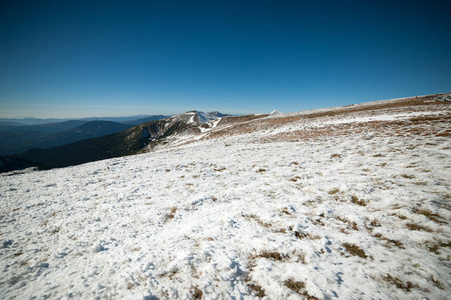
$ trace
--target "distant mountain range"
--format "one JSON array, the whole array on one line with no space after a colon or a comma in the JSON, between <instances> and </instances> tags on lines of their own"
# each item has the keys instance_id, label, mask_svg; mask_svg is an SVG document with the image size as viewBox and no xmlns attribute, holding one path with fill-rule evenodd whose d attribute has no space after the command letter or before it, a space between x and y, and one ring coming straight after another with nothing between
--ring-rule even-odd
<instances>
[{"instance_id":1,"label":"distant mountain range","mask_svg":"<svg viewBox=\"0 0 451 300\"><path fill-rule=\"evenodd\" d=\"M169 117L170 116L156 115L133 115L135 116L119 117L103 117L81 118L63 118L65 119L51 118L44 119L38 118L0 118L0 126L6 125L7 126L37 125L53 123L60 123L68 121L82 121L86 122L93 121L108 121L122 123L133 122L137 120L145 119L150 118L155 118L157 119Z\"/></svg>"},{"instance_id":2,"label":"distant mountain range","mask_svg":"<svg viewBox=\"0 0 451 300\"><path fill-rule=\"evenodd\" d=\"M156 115L152 116L144 116L144 118L134 119L129 120L132 117L116 118L112 118L124 121L121 123L104 120L107 118L98 118L98 120L90 121L87 119L81 119L33 125L12 125L12 122L7 123L8 125L2 125L0 121L0 155L8 155L23 152L35 148L47 148L65 145L78 141L102 136L122 131L139 124L168 117L169 116ZM26 119L35 121L39 119Z\"/></svg>"},{"instance_id":3,"label":"distant mountain range","mask_svg":"<svg viewBox=\"0 0 451 300\"><path fill-rule=\"evenodd\" d=\"M57 147L36 149L32 149L22 153L8 156L9 160L19 159L33 162L35 166L45 169L47 168L62 167L110 158L135 154L149 150L161 143L168 143L175 135L179 139L184 136L192 136L214 126L223 118L232 116L219 113L219 112L206 113L195 111L191 111L186 113L164 119L153 121L127 128L123 131L110 134L95 138L85 139L72 143ZM83 127L100 122L90 122L69 131L73 134L77 135L77 129L83 129L83 132L90 132ZM65 131L63 137L69 138L72 135ZM114 126L112 129L116 130L118 127ZM107 122L102 122L103 126Z\"/></svg>"}]
</instances>

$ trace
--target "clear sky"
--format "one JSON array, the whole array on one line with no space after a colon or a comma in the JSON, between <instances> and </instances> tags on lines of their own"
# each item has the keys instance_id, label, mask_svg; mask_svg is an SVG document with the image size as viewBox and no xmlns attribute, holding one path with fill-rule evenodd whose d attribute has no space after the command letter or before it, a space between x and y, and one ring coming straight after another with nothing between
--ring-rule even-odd
<instances>
[{"instance_id":1,"label":"clear sky","mask_svg":"<svg viewBox=\"0 0 451 300\"><path fill-rule=\"evenodd\" d=\"M66 117L119 116L141 114L174 114L194 109L239 114L278 111L290 112L370 101L451 91L451 1L400 1L394 0L330 1L202 0L110 0L106 1L62 0L1 0L0 5L0 117Z\"/></svg>"}]
</instances>

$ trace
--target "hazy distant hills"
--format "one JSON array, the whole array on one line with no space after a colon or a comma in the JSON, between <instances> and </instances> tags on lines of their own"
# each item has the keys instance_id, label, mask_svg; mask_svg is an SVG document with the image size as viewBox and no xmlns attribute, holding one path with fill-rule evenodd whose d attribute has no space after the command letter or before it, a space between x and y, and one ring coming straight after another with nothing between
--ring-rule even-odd
<instances>
[{"instance_id":1,"label":"hazy distant hills","mask_svg":"<svg viewBox=\"0 0 451 300\"><path fill-rule=\"evenodd\" d=\"M133 117L115 118L99 118L93 121L86 119L73 120L32 125L18 125L15 119L14 122L8 121L0 121L0 155L7 155L19 153L35 148L47 148L65 145L78 141L102 136L123 131L135 125L142 123L168 117L161 115L156 115L152 116L134 116L143 118L129 120ZM37 122L41 119L19 119L23 122ZM109 121L104 119L114 119L123 121L124 123ZM49 119L53 121L56 119Z\"/></svg>"},{"instance_id":2,"label":"hazy distant hills","mask_svg":"<svg viewBox=\"0 0 451 300\"><path fill-rule=\"evenodd\" d=\"M157 118L155 119L166 118L170 116L156 115L133 115L135 116L119 117L94 117L90 118L70 119L64 119L50 118L46 119L34 118L0 118L0 126L6 125L9 126L19 126L30 125L28 126L36 125L56 123L61 123L67 121L72 121L72 120L88 122L91 121L108 121L120 123L126 123L147 118Z\"/></svg>"},{"instance_id":3,"label":"hazy distant hills","mask_svg":"<svg viewBox=\"0 0 451 300\"><path fill-rule=\"evenodd\" d=\"M28 131L33 129L31 128L26 128L29 130L0 132L0 154L3 155L13 154L23 152L35 148L47 148L59 146L71 143L85 139L88 139L122 131L132 127L132 125L123 124L106 121L90 121L79 126L64 130L57 131L55 127L59 127L60 124L50 125L42 131ZM34 126L27 126L30 127L44 127L44 125L36 125ZM64 121L62 128L68 123Z\"/></svg>"},{"instance_id":4,"label":"hazy distant hills","mask_svg":"<svg viewBox=\"0 0 451 300\"><path fill-rule=\"evenodd\" d=\"M69 120L71 121L57 122L49 123L33 125L13 125L15 126L7 125L0 125L0 132L6 132L4 131L15 132L37 132L47 134L60 132L66 130L68 130L87 123L89 121L77 120Z\"/></svg>"}]
</instances>

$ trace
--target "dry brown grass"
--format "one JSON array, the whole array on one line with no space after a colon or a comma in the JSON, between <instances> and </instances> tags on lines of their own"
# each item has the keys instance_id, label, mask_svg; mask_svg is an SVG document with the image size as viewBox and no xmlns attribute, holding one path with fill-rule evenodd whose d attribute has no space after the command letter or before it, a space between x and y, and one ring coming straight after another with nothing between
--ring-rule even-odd
<instances>
[{"instance_id":1,"label":"dry brown grass","mask_svg":"<svg viewBox=\"0 0 451 300\"><path fill-rule=\"evenodd\" d=\"M420 225L412 223L407 223L406 226L411 230L420 231L433 232L433 230L427 227Z\"/></svg>"},{"instance_id":2,"label":"dry brown grass","mask_svg":"<svg viewBox=\"0 0 451 300\"><path fill-rule=\"evenodd\" d=\"M389 274L388 274L382 278L387 282L394 284L397 288L407 291L405 292L410 292L412 288L415 288L419 286L417 285L412 284L414 283L408 282L404 283L403 281L398 278L394 277L393 277Z\"/></svg>"},{"instance_id":3,"label":"dry brown grass","mask_svg":"<svg viewBox=\"0 0 451 300\"><path fill-rule=\"evenodd\" d=\"M169 219L174 219L175 215L175 214L178 209L177 207L172 207L169 214L166 215L166 221L171 220Z\"/></svg>"},{"instance_id":4,"label":"dry brown grass","mask_svg":"<svg viewBox=\"0 0 451 300\"><path fill-rule=\"evenodd\" d=\"M360 248L354 244L346 243L343 244L343 245L347 251L353 255L358 256L365 259L367 258L367 256L364 250Z\"/></svg>"},{"instance_id":5,"label":"dry brown grass","mask_svg":"<svg viewBox=\"0 0 451 300\"><path fill-rule=\"evenodd\" d=\"M393 214L390 214L390 216L395 216L402 220L406 220L407 218L406 216L395 213L391 213ZM394 209L396 209L395 207Z\"/></svg>"},{"instance_id":6,"label":"dry brown grass","mask_svg":"<svg viewBox=\"0 0 451 300\"><path fill-rule=\"evenodd\" d=\"M444 286L441 281L437 279L432 275L430 275L430 279L433 283L434 285L440 289L444 290Z\"/></svg>"},{"instance_id":7,"label":"dry brown grass","mask_svg":"<svg viewBox=\"0 0 451 300\"><path fill-rule=\"evenodd\" d=\"M333 189L328 191L328 194L333 195L334 195L340 192L340 189L339 188L335 188Z\"/></svg>"},{"instance_id":8,"label":"dry brown grass","mask_svg":"<svg viewBox=\"0 0 451 300\"><path fill-rule=\"evenodd\" d=\"M283 261L288 258L288 256L280 253L278 252L276 252L262 251L257 257L265 258L270 260L279 261Z\"/></svg>"},{"instance_id":9,"label":"dry brown grass","mask_svg":"<svg viewBox=\"0 0 451 300\"><path fill-rule=\"evenodd\" d=\"M351 223L351 221L346 219L339 216L337 217L336 218L336 219L344 223L347 223L348 224L348 228L358 231L360 229L356 226L358 225L353 221Z\"/></svg>"},{"instance_id":10,"label":"dry brown grass","mask_svg":"<svg viewBox=\"0 0 451 300\"><path fill-rule=\"evenodd\" d=\"M201 291L198 287L192 287L191 290L191 294L194 299L202 299L203 295L202 289Z\"/></svg>"},{"instance_id":11,"label":"dry brown grass","mask_svg":"<svg viewBox=\"0 0 451 300\"><path fill-rule=\"evenodd\" d=\"M439 215L440 214L434 213L430 210L426 209L417 209L413 211L416 212L414 213L420 214L425 216L431 220L437 223L441 224L446 223L438 218L442 219L443 218Z\"/></svg>"},{"instance_id":12,"label":"dry brown grass","mask_svg":"<svg viewBox=\"0 0 451 300\"><path fill-rule=\"evenodd\" d=\"M433 242L434 241L429 241L427 242L426 243L426 247L427 247L429 251L436 253L434 254L439 254L440 247L441 248L451 248L451 241L445 242L441 241L437 241Z\"/></svg>"},{"instance_id":13,"label":"dry brown grass","mask_svg":"<svg viewBox=\"0 0 451 300\"><path fill-rule=\"evenodd\" d=\"M272 224L263 222L257 215L253 214L249 215L244 215L242 216L248 219L251 219L255 221L260 225L266 228L268 228L272 227Z\"/></svg>"},{"instance_id":14,"label":"dry brown grass","mask_svg":"<svg viewBox=\"0 0 451 300\"><path fill-rule=\"evenodd\" d=\"M352 194L351 199L352 203L356 204L360 206L365 206L367 205L365 201L359 199L357 196L353 195Z\"/></svg>"},{"instance_id":15,"label":"dry brown grass","mask_svg":"<svg viewBox=\"0 0 451 300\"><path fill-rule=\"evenodd\" d=\"M296 237L300 239L308 239L312 240L319 239L321 238L318 236L317 236L307 233L301 233L297 231L294 231L295 238Z\"/></svg>"},{"instance_id":16,"label":"dry brown grass","mask_svg":"<svg viewBox=\"0 0 451 300\"><path fill-rule=\"evenodd\" d=\"M397 240L390 239L383 236L379 233L375 234L373 236L379 239L388 243L388 245L392 244L393 245L398 247L402 249L405 249L404 244L401 242ZM391 246L387 246L389 247Z\"/></svg>"},{"instance_id":17,"label":"dry brown grass","mask_svg":"<svg viewBox=\"0 0 451 300\"><path fill-rule=\"evenodd\" d=\"M265 297L265 290L260 286L254 283L251 283L247 285L251 291L253 295L257 296L257 297L261 298Z\"/></svg>"},{"instance_id":18,"label":"dry brown grass","mask_svg":"<svg viewBox=\"0 0 451 300\"><path fill-rule=\"evenodd\" d=\"M306 288L305 283L301 281L296 281L292 279L291 279L284 281L284 285L291 290L297 293L302 296L304 296L304 299L313 300L320 300L316 297L311 295L305 290Z\"/></svg>"},{"instance_id":19,"label":"dry brown grass","mask_svg":"<svg viewBox=\"0 0 451 300\"><path fill-rule=\"evenodd\" d=\"M289 280L284 281L285 286L286 286L293 291L298 292L296 293L301 293L305 288L305 283L300 281L294 281L293 279L289 279Z\"/></svg>"}]
</instances>

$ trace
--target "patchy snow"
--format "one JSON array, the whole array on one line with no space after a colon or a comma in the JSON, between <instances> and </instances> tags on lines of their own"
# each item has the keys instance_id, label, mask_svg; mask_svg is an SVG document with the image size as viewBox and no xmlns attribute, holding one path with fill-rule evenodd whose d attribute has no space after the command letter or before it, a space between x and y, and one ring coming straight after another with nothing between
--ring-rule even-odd
<instances>
[{"instance_id":1,"label":"patchy snow","mask_svg":"<svg viewBox=\"0 0 451 300\"><path fill-rule=\"evenodd\" d=\"M284 115L282 113L277 110L273 110L269 115L271 116L280 115Z\"/></svg>"},{"instance_id":2,"label":"patchy snow","mask_svg":"<svg viewBox=\"0 0 451 300\"><path fill-rule=\"evenodd\" d=\"M0 177L0 256L0 298L40 298L193 299L202 296L206 299L250 299L262 296L268 299L303 299L309 296L324 299L448 299L451 286L451 256L450 197L451 143L449 137L433 135L400 135L395 127L388 127L368 138L370 129L353 130L343 134L323 135L297 141L265 142L262 137L273 134L271 130L207 140L145 154L107 160L62 169L11 175L5 174ZM333 129L334 122L367 122L376 116L348 117L326 120L299 120L290 125L294 129L324 127ZM409 117L399 114L375 117L379 120L396 120ZM291 131L288 125L278 133Z\"/></svg>"}]
</instances>

